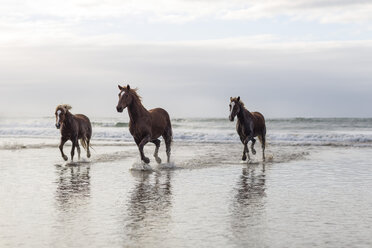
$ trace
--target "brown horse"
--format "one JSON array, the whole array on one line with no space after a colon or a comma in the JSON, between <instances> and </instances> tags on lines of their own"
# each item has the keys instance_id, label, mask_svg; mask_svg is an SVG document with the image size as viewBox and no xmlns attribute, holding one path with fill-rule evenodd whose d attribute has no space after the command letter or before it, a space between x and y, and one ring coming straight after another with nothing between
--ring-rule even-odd
<instances>
[{"instance_id":1,"label":"brown horse","mask_svg":"<svg viewBox=\"0 0 372 248\"><path fill-rule=\"evenodd\" d=\"M84 115L80 114L73 115L73 114L69 112L72 106L64 104L65 105L58 105L55 112L56 120L56 128L60 130L61 134L61 138L59 147L62 157L66 162L69 158L64 154L63 149L63 145L67 142L65 141L71 140L72 144L71 155L71 161L73 161L75 146L77 149L78 155L78 159L80 159L80 148L78 140L80 139L80 143L87 152L88 159L91 155L89 149L90 145L90 141L92 133L92 129L91 124L89 118Z\"/></svg>"},{"instance_id":2,"label":"brown horse","mask_svg":"<svg viewBox=\"0 0 372 248\"><path fill-rule=\"evenodd\" d=\"M253 154L257 154L254 148L255 141L254 137L258 136L262 146L263 161L265 161L265 154L266 132L266 128L264 116L258 112L250 112L245 108L244 103L241 101L239 96L235 98L230 97L230 111L229 120L233 122L236 115L238 118L236 128L237 132L240 137L240 139L244 146L242 160L246 160L248 154L248 160L250 160L248 147L247 145L249 141L252 141L251 146L251 150Z\"/></svg>"},{"instance_id":3,"label":"brown horse","mask_svg":"<svg viewBox=\"0 0 372 248\"><path fill-rule=\"evenodd\" d=\"M142 105L140 96L136 93L137 89L131 89L129 85L123 87L118 85L120 91L118 104L116 108L118 112L122 112L127 106L130 119L129 126L129 130L135 141L139 149L141 158L146 164L151 161L144 155L143 148L149 142L154 143L156 147L154 154L157 163L161 163L161 159L157 156L161 141L158 139L161 135L165 141L167 157L167 161L169 164L170 158L172 135L172 131L171 122L167 111L161 108L157 108L148 110Z\"/></svg>"}]
</instances>

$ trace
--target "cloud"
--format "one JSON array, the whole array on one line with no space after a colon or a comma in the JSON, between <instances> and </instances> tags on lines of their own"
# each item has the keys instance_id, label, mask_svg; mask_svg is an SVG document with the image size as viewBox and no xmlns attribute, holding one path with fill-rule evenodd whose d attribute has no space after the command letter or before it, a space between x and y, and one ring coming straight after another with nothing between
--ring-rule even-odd
<instances>
[{"instance_id":1,"label":"cloud","mask_svg":"<svg viewBox=\"0 0 372 248\"><path fill-rule=\"evenodd\" d=\"M56 18L62 18L64 22L80 22L86 20L92 20L112 18L125 19L139 19L147 21L178 23L188 22L198 20L205 18L214 19L248 19L275 18L283 15L300 19L310 19L322 21L347 22L359 21L363 22L372 20L371 14L372 2L365 0L333 0L328 0L324 1L316 0L299 0L297 1L285 0L258 1L228 0L207 1L203 0L196 1L174 0L160 0L156 1L146 0L131 1L113 0L100 1L90 0L82 0L78 1L72 0L61 1L37 0L30 2L21 1L22 5L18 1L10 0L4 0L0 12L3 20L9 18L13 21L19 21L48 20Z\"/></svg>"},{"instance_id":2,"label":"cloud","mask_svg":"<svg viewBox=\"0 0 372 248\"><path fill-rule=\"evenodd\" d=\"M221 18L225 17L227 12L236 18L246 18L273 17L283 15L299 17L303 14L306 18L312 16L316 19L327 19L327 16L333 16L335 21L371 20L370 11L372 7L372 2L365 0L328 0L324 1L320 0L304 0L292 1L288 0L254 1L244 1L240 0L230 1L208 1L160 0L155 2L149 0L135 1L67 1L61 2L57 1L51 5L49 1L37 1L42 8L35 7L35 2L26 9L41 14L50 13L56 16L61 16L79 18L129 17L140 16L149 20L171 22L179 22L190 21L201 18L208 17ZM248 15L240 14L234 15L234 13L243 13L247 11ZM342 19L346 16L354 16L349 19ZM341 18L334 18L339 14Z\"/></svg>"},{"instance_id":3,"label":"cloud","mask_svg":"<svg viewBox=\"0 0 372 248\"><path fill-rule=\"evenodd\" d=\"M132 44L117 46L66 46L1 49L0 68L0 113L10 113L9 107L16 113L33 113L37 115L47 115L57 104L66 103L73 105L75 110L95 116L116 116L115 107L117 103L117 84L129 84L133 87L139 87L145 106L151 108L160 106L165 108L175 117L225 117L227 109L227 102L230 96L240 95L250 109L263 111L268 117L308 116L372 116L371 110L362 106L371 106L372 82L370 71L372 63L369 55L372 51L371 41L345 42L332 41L328 42L279 43L267 41L263 43L259 42L254 45L231 47L230 42L208 41L181 44L177 42ZM25 104L30 107L25 110Z\"/></svg>"},{"instance_id":4,"label":"cloud","mask_svg":"<svg viewBox=\"0 0 372 248\"><path fill-rule=\"evenodd\" d=\"M70 103L77 110L91 111L91 115L103 115L116 116L117 83L129 83L139 87L147 108L161 106L170 110L173 116L225 116L227 111L226 98L240 94L251 110L259 110L272 117L295 116L372 116L371 110L359 106L371 105L372 79L370 72L372 62L369 56L372 52L371 41L367 35L357 37L342 29L355 30L355 26L339 25L336 32L341 33L340 42L327 36L334 29L322 23L358 23L359 32L370 31L371 15L371 2L362 0L320 1L295 1L283 0L271 1L211 0L187 1L180 0L138 1L108 0L55 1L37 0L30 2L13 0L3 2L0 11L0 93L0 113L24 113L25 102L29 107L26 112L40 115L49 113L59 103ZM275 20L294 23L293 30L274 31L286 26L275 26ZM310 27L300 26L303 21L311 22ZM324 26L323 33L313 33ZM260 28L270 26L265 32Z\"/></svg>"},{"instance_id":5,"label":"cloud","mask_svg":"<svg viewBox=\"0 0 372 248\"><path fill-rule=\"evenodd\" d=\"M301 21L315 22L319 25L326 23L353 24L358 23L358 27L349 27L344 39L354 39L349 31L358 32L363 38L370 31L372 18L372 2L363 0L349 1L350 0L336 1L305 0L293 1L287 0L263 1L219 0L215 1L203 0L194 1L174 0L161 0L157 1L143 0L136 1L108 0L104 1L86 0L75 1L71 0L61 1L37 0L30 2L4 0L0 9L0 46L26 46L56 44L67 45L86 44L90 43L111 45L148 40L152 41L164 37L164 40L171 40L177 37L171 33L177 30L180 34L187 24L188 26L188 40L194 40L206 39L206 33L196 32L200 24L206 25L205 30L215 30L214 35L220 38L238 37L244 35L270 35L271 30L259 31L265 20L277 21L282 19L294 23ZM292 30L288 37L297 37L297 31L305 32L306 28L299 26L297 30ZM341 29L331 30L327 33L337 32L346 34L341 25ZM262 20L262 22L247 26L247 21ZM314 25L311 31L315 32L322 27ZM313 39L323 38L321 33ZM272 29L276 29L273 22ZM308 36L313 35L310 30Z\"/></svg>"},{"instance_id":6,"label":"cloud","mask_svg":"<svg viewBox=\"0 0 372 248\"><path fill-rule=\"evenodd\" d=\"M372 21L372 17L370 14L372 10L372 2L363 0L357 1L348 0L340 1L323 1L315 0L311 1L305 0L294 1L284 0L278 0L276 1L255 1L248 6L243 6L241 5L236 8L228 9L222 18L226 19L245 20L243 19L254 20L265 18L277 18L282 16L286 16L296 20L315 21L323 23L363 23Z\"/></svg>"}]
</instances>

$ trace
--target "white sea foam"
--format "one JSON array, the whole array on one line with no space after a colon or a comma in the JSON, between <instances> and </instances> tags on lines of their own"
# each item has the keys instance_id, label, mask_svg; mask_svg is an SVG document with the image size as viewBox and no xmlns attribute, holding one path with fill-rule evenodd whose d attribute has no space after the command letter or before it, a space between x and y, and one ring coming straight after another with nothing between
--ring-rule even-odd
<instances>
[{"instance_id":1,"label":"white sea foam","mask_svg":"<svg viewBox=\"0 0 372 248\"><path fill-rule=\"evenodd\" d=\"M168 170L177 169L177 167L174 162L169 162L171 163L162 163L157 165L156 168L159 170Z\"/></svg>"},{"instance_id":2,"label":"white sea foam","mask_svg":"<svg viewBox=\"0 0 372 248\"><path fill-rule=\"evenodd\" d=\"M137 161L133 163L131 169L129 170L138 171L153 171L153 169L149 164L145 164L145 163L141 161Z\"/></svg>"},{"instance_id":3,"label":"white sea foam","mask_svg":"<svg viewBox=\"0 0 372 248\"><path fill-rule=\"evenodd\" d=\"M372 119L301 119L279 119L267 120L267 143L270 145L302 145L307 146L311 145L316 146L323 145L346 146L372 146ZM0 120L0 149L11 149L40 148L53 146L58 144L60 135L60 131L54 127L55 117L50 118L16 119L5 119ZM240 141L235 129L236 124L229 121L227 119L176 119L172 120L174 141L191 142L229 142L234 143ZM121 118L99 119L95 120L92 117L93 129L92 144L96 143L100 145L118 145L124 142L133 142L133 138L129 132L128 127L128 123L122 121ZM30 143L30 139L35 139L31 142Z\"/></svg>"}]
</instances>

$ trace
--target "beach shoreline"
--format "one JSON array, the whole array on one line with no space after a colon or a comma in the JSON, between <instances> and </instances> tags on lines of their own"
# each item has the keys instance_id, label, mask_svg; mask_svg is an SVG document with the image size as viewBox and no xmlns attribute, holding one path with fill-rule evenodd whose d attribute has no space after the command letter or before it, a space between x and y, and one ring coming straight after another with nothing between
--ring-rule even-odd
<instances>
[{"instance_id":1,"label":"beach shoreline","mask_svg":"<svg viewBox=\"0 0 372 248\"><path fill-rule=\"evenodd\" d=\"M243 146L238 140L223 142L175 139L172 148L171 163L167 165L164 143L158 153L164 164L156 165L153 155L155 147L152 143L145 146L145 153L150 159L151 170L144 170L136 145L131 140L113 140L93 141L92 157L88 159L83 148L81 161L69 162L62 159L58 147L58 138L27 138L14 136L10 138L1 136L0 144L8 142L9 146L0 148L0 247L132 247L198 247L202 246L225 247L251 246L256 247L343 247L347 246L370 247L372 243L370 236L372 213L368 210L372 204L372 169L369 156L372 150L368 143L344 145L349 143L325 144L305 144L269 142L266 150L267 162L262 162L260 143L256 143L257 153L250 163L241 161ZM367 133L371 130L367 127L357 133ZM65 153L69 156L70 146L66 144ZM112 132L128 132L126 127ZM295 133L301 130L297 127L289 132Z\"/></svg>"}]
</instances>

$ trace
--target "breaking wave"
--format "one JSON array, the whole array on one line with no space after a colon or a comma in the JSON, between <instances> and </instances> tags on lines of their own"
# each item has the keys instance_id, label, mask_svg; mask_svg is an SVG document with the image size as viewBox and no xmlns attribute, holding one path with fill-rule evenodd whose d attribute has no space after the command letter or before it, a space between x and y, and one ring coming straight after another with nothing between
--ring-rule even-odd
<instances>
[{"instance_id":1,"label":"breaking wave","mask_svg":"<svg viewBox=\"0 0 372 248\"><path fill-rule=\"evenodd\" d=\"M267 120L267 142L269 145L310 146L372 146L372 119L344 118L332 118L328 119L310 118L296 118L292 119L271 119ZM5 119L0 120L0 149L18 149L33 148L56 147L58 144L60 135L59 130L54 128L54 118L36 118L32 119ZM173 127L174 141L191 142L232 143L240 141L235 129L236 124L225 119L173 119L172 122ZM127 122L112 118L110 119L100 119L92 121L93 127L93 131L92 144L103 145L101 146L120 145L126 142L133 142L133 138L129 132Z\"/></svg>"}]
</instances>

